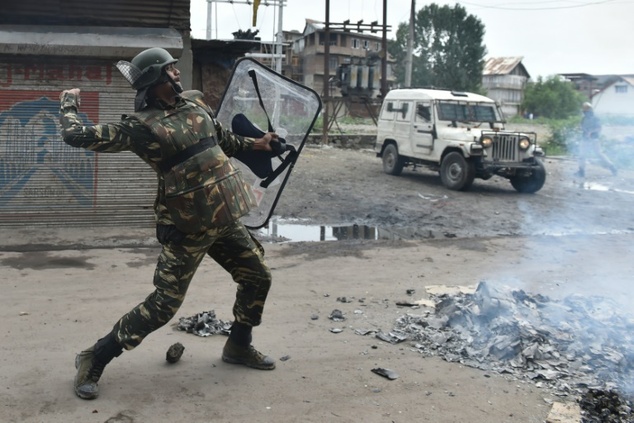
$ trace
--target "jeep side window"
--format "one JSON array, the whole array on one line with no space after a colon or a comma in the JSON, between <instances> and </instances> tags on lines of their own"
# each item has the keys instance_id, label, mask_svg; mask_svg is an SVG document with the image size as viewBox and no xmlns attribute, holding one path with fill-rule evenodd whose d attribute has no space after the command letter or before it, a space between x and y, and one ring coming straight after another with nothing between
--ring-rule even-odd
<instances>
[{"instance_id":1,"label":"jeep side window","mask_svg":"<svg viewBox=\"0 0 634 423\"><path fill-rule=\"evenodd\" d=\"M397 117L397 121L409 121L410 119L411 114L410 107L409 108L410 104L409 102L402 101L404 102L400 102Z\"/></svg>"},{"instance_id":2,"label":"jeep side window","mask_svg":"<svg viewBox=\"0 0 634 423\"><path fill-rule=\"evenodd\" d=\"M415 121L418 122L427 123L431 122L431 109L429 104L417 103L416 110L416 114Z\"/></svg>"},{"instance_id":3,"label":"jeep side window","mask_svg":"<svg viewBox=\"0 0 634 423\"><path fill-rule=\"evenodd\" d=\"M396 108L393 102L388 102L382 114L381 119L388 120L390 121L393 120L395 116L395 112Z\"/></svg>"}]
</instances>

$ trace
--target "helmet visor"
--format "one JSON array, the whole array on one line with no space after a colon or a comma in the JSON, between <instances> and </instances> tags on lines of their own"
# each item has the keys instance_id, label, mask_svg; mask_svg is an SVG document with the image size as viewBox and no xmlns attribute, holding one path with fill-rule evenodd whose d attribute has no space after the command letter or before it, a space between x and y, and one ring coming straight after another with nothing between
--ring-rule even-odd
<instances>
[{"instance_id":1,"label":"helmet visor","mask_svg":"<svg viewBox=\"0 0 634 423\"><path fill-rule=\"evenodd\" d=\"M120 60L116 65L117 68L130 84L134 86L135 82L141 77L142 71L138 67L131 63L126 61Z\"/></svg>"}]
</instances>

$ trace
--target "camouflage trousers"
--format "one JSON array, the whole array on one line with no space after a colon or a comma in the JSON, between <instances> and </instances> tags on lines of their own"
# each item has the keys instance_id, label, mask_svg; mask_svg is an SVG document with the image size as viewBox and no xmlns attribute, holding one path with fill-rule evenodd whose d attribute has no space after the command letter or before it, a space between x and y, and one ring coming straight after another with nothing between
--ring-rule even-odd
<instances>
[{"instance_id":1,"label":"camouflage trousers","mask_svg":"<svg viewBox=\"0 0 634 423\"><path fill-rule=\"evenodd\" d=\"M122 317L114 326L113 332L119 344L128 351L140 344L147 335L165 325L176 313L183 302L191 280L205 255L209 255L229 273L237 284L237 290L233 311L235 321L252 326L260 325L265 301L271 285L271 273L264 260L264 251L260 243L254 239L240 221L199 234L184 234L172 226L158 225L157 236L162 245L162 249L154 275L155 290L144 301Z\"/></svg>"},{"instance_id":2,"label":"camouflage trousers","mask_svg":"<svg viewBox=\"0 0 634 423\"><path fill-rule=\"evenodd\" d=\"M582 139L579 145L579 152L578 161L579 169L585 170L586 162L593 154L599 159L601 165L614 172L615 168L614 164L610 160L603 152L600 139L597 134L596 136L589 136Z\"/></svg>"}]
</instances>

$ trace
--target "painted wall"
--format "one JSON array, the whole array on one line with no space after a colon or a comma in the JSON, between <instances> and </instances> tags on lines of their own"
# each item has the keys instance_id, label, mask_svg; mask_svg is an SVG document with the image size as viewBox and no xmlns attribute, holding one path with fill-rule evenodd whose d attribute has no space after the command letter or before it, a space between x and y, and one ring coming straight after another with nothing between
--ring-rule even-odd
<instances>
[{"instance_id":1,"label":"painted wall","mask_svg":"<svg viewBox=\"0 0 634 423\"><path fill-rule=\"evenodd\" d=\"M618 81L607 87L592 98L593 107L597 115L618 115L634 117L634 86L624 81Z\"/></svg>"}]
</instances>

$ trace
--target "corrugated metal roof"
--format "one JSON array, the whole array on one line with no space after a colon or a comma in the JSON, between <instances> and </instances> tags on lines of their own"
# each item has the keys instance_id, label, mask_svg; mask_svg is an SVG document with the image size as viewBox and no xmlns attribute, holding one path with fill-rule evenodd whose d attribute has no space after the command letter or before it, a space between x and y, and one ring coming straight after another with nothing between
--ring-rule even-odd
<instances>
[{"instance_id":1,"label":"corrugated metal roof","mask_svg":"<svg viewBox=\"0 0 634 423\"><path fill-rule=\"evenodd\" d=\"M127 26L140 27L173 28L180 30L190 30L190 0L167 0L161 1L149 0L21 0L11 2L10 7L4 7L0 16L0 24L23 25L58 25L123 27Z\"/></svg>"},{"instance_id":2,"label":"corrugated metal roof","mask_svg":"<svg viewBox=\"0 0 634 423\"><path fill-rule=\"evenodd\" d=\"M487 60L484 67L483 75L506 75L512 72L521 62L523 60L523 56L519 56L515 57L492 57Z\"/></svg>"}]
</instances>

